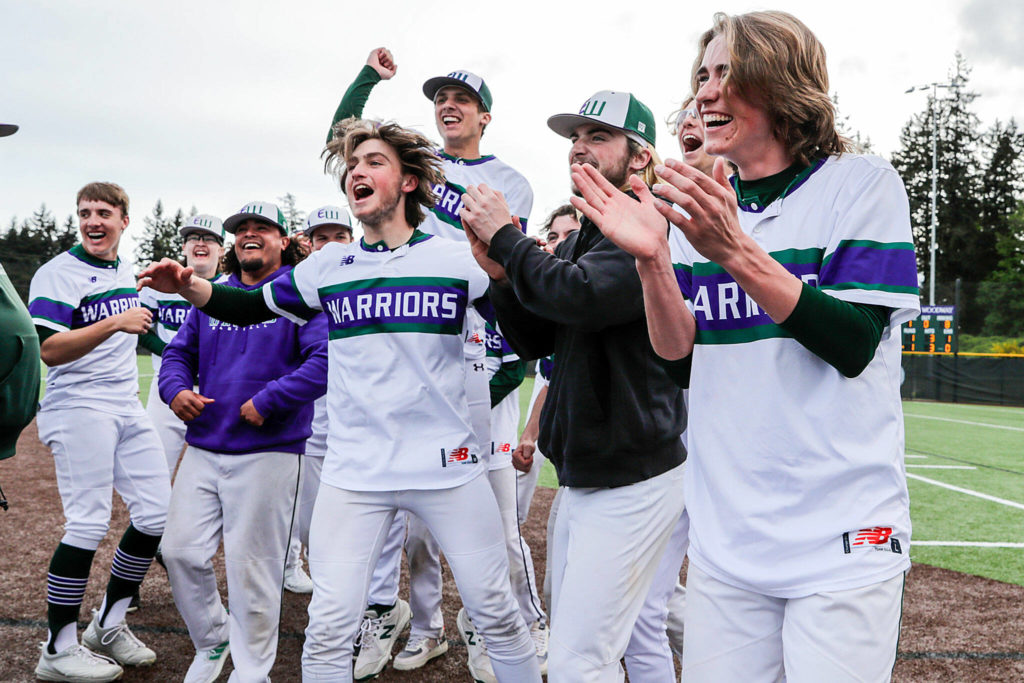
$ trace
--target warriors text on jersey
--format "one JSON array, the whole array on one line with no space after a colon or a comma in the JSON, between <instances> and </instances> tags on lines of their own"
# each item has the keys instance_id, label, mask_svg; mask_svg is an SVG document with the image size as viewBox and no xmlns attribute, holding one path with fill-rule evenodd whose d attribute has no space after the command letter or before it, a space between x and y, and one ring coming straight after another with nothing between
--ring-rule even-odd
<instances>
[{"instance_id":1,"label":"warriors text on jersey","mask_svg":"<svg viewBox=\"0 0 1024 683\"><path fill-rule=\"evenodd\" d=\"M322 310L327 313L329 336L328 406L329 432L322 481L337 488L369 491L449 488L465 483L482 472L483 460L471 428L465 393L465 369L463 328L467 305L484 294L488 282L466 245L415 231L409 242L391 251L382 243L328 244L298 265L291 274L264 286L264 297L270 309L301 323Z\"/></svg>"}]
</instances>

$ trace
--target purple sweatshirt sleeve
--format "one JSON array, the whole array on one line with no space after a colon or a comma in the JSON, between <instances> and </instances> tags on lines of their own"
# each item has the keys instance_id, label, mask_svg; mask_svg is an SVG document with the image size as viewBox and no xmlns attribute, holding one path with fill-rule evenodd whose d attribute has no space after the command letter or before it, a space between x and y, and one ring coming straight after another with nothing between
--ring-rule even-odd
<instances>
[{"instance_id":1,"label":"purple sweatshirt sleeve","mask_svg":"<svg viewBox=\"0 0 1024 683\"><path fill-rule=\"evenodd\" d=\"M252 399L256 409L265 419L281 411L294 411L297 406L310 403L326 394L328 361L327 356L328 334L326 314L320 313L299 328L298 334L299 352L304 360L294 371L266 384L264 388L255 394Z\"/></svg>"},{"instance_id":2,"label":"purple sweatshirt sleeve","mask_svg":"<svg viewBox=\"0 0 1024 683\"><path fill-rule=\"evenodd\" d=\"M168 405L181 390L192 390L196 383L198 363L198 320L199 312L193 307L188 313L185 321L170 343L166 346L161 357L158 381L159 396Z\"/></svg>"}]
</instances>

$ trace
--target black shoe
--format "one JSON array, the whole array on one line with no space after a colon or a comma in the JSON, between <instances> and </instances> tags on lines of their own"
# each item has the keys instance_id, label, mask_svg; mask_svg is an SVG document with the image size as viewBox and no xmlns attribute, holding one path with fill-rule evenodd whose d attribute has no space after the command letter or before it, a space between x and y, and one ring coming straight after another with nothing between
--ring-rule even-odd
<instances>
[{"instance_id":1,"label":"black shoe","mask_svg":"<svg viewBox=\"0 0 1024 683\"><path fill-rule=\"evenodd\" d=\"M129 613L134 613L139 609L141 601L139 593L139 589L137 588L131 599L131 601L126 611Z\"/></svg>"},{"instance_id":2,"label":"black shoe","mask_svg":"<svg viewBox=\"0 0 1024 683\"><path fill-rule=\"evenodd\" d=\"M155 561L164 569L165 573L167 569L162 555L162 549L158 548L155 555Z\"/></svg>"}]
</instances>

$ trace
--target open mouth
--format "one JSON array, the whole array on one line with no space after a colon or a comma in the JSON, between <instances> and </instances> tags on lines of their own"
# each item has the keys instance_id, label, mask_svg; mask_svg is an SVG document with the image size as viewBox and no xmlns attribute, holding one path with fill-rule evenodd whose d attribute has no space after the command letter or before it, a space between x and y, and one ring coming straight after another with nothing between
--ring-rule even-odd
<instances>
[{"instance_id":1,"label":"open mouth","mask_svg":"<svg viewBox=\"0 0 1024 683\"><path fill-rule=\"evenodd\" d=\"M723 126L729 123L733 120L733 117L724 114L710 113L703 116L703 122L706 129L712 129Z\"/></svg>"},{"instance_id":2,"label":"open mouth","mask_svg":"<svg viewBox=\"0 0 1024 683\"><path fill-rule=\"evenodd\" d=\"M248 242L243 242L242 247L243 251L254 250L259 250L263 247L257 242L253 241L246 241Z\"/></svg>"},{"instance_id":3,"label":"open mouth","mask_svg":"<svg viewBox=\"0 0 1024 683\"><path fill-rule=\"evenodd\" d=\"M356 201L361 200L370 196L375 193L368 185L360 183L353 186L353 195Z\"/></svg>"},{"instance_id":4,"label":"open mouth","mask_svg":"<svg viewBox=\"0 0 1024 683\"><path fill-rule=\"evenodd\" d=\"M693 134L685 134L682 139L682 142L684 153L691 153L702 147L703 141Z\"/></svg>"},{"instance_id":5,"label":"open mouth","mask_svg":"<svg viewBox=\"0 0 1024 683\"><path fill-rule=\"evenodd\" d=\"M85 234L90 240L94 240L96 241L101 240L106 237L106 233L102 231L89 231Z\"/></svg>"},{"instance_id":6,"label":"open mouth","mask_svg":"<svg viewBox=\"0 0 1024 683\"><path fill-rule=\"evenodd\" d=\"M442 123L445 125L450 125L454 124L459 123L460 119L458 117L451 115L443 115L441 118Z\"/></svg>"}]
</instances>

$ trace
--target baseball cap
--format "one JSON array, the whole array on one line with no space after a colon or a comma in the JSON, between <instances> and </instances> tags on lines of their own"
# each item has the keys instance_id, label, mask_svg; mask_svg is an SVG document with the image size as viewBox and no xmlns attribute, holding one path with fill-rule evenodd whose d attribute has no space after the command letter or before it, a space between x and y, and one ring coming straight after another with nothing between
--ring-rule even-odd
<instances>
[{"instance_id":1,"label":"baseball cap","mask_svg":"<svg viewBox=\"0 0 1024 683\"><path fill-rule=\"evenodd\" d=\"M656 126L654 117L650 109L628 92L601 91L596 93L584 102L577 114L559 114L551 116L547 122L550 129L564 137L570 137L577 126L588 122L596 122L620 131L642 145L655 145Z\"/></svg>"},{"instance_id":2,"label":"baseball cap","mask_svg":"<svg viewBox=\"0 0 1024 683\"><path fill-rule=\"evenodd\" d=\"M348 211L343 208L331 205L326 205L313 211L308 214L305 227L303 231L307 236L311 236L313 231L318 227L322 225L340 225L352 229L352 222Z\"/></svg>"},{"instance_id":3,"label":"baseball cap","mask_svg":"<svg viewBox=\"0 0 1024 683\"><path fill-rule=\"evenodd\" d=\"M11 135L18 131L19 126L15 124L0 124L0 137L3 137Z\"/></svg>"},{"instance_id":4,"label":"baseball cap","mask_svg":"<svg viewBox=\"0 0 1024 683\"><path fill-rule=\"evenodd\" d=\"M423 91L427 98L433 101L438 91L445 86L454 86L461 87L471 92L483 105L485 110L490 112L492 105L492 97L489 89L482 78L468 71L460 70L451 72L445 76L441 76L428 79L423 85Z\"/></svg>"},{"instance_id":5,"label":"baseball cap","mask_svg":"<svg viewBox=\"0 0 1024 683\"><path fill-rule=\"evenodd\" d=\"M245 205L235 214L226 219L222 224L225 231L234 234L238 226L247 219L255 219L278 227L284 236L288 234L286 220L279 207L275 203L254 201Z\"/></svg>"},{"instance_id":6,"label":"baseball cap","mask_svg":"<svg viewBox=\"0 0 1024 683\"><path fill-rule=\"evenodd\" d=\"M223 244L225 236L224 226L220 219L211 215L201 214L190 217L183 226L179 229L179 233L182 237L186 237L189 233L198 232L204 232L218 237Z\"/></svg>"}]
</instances>

